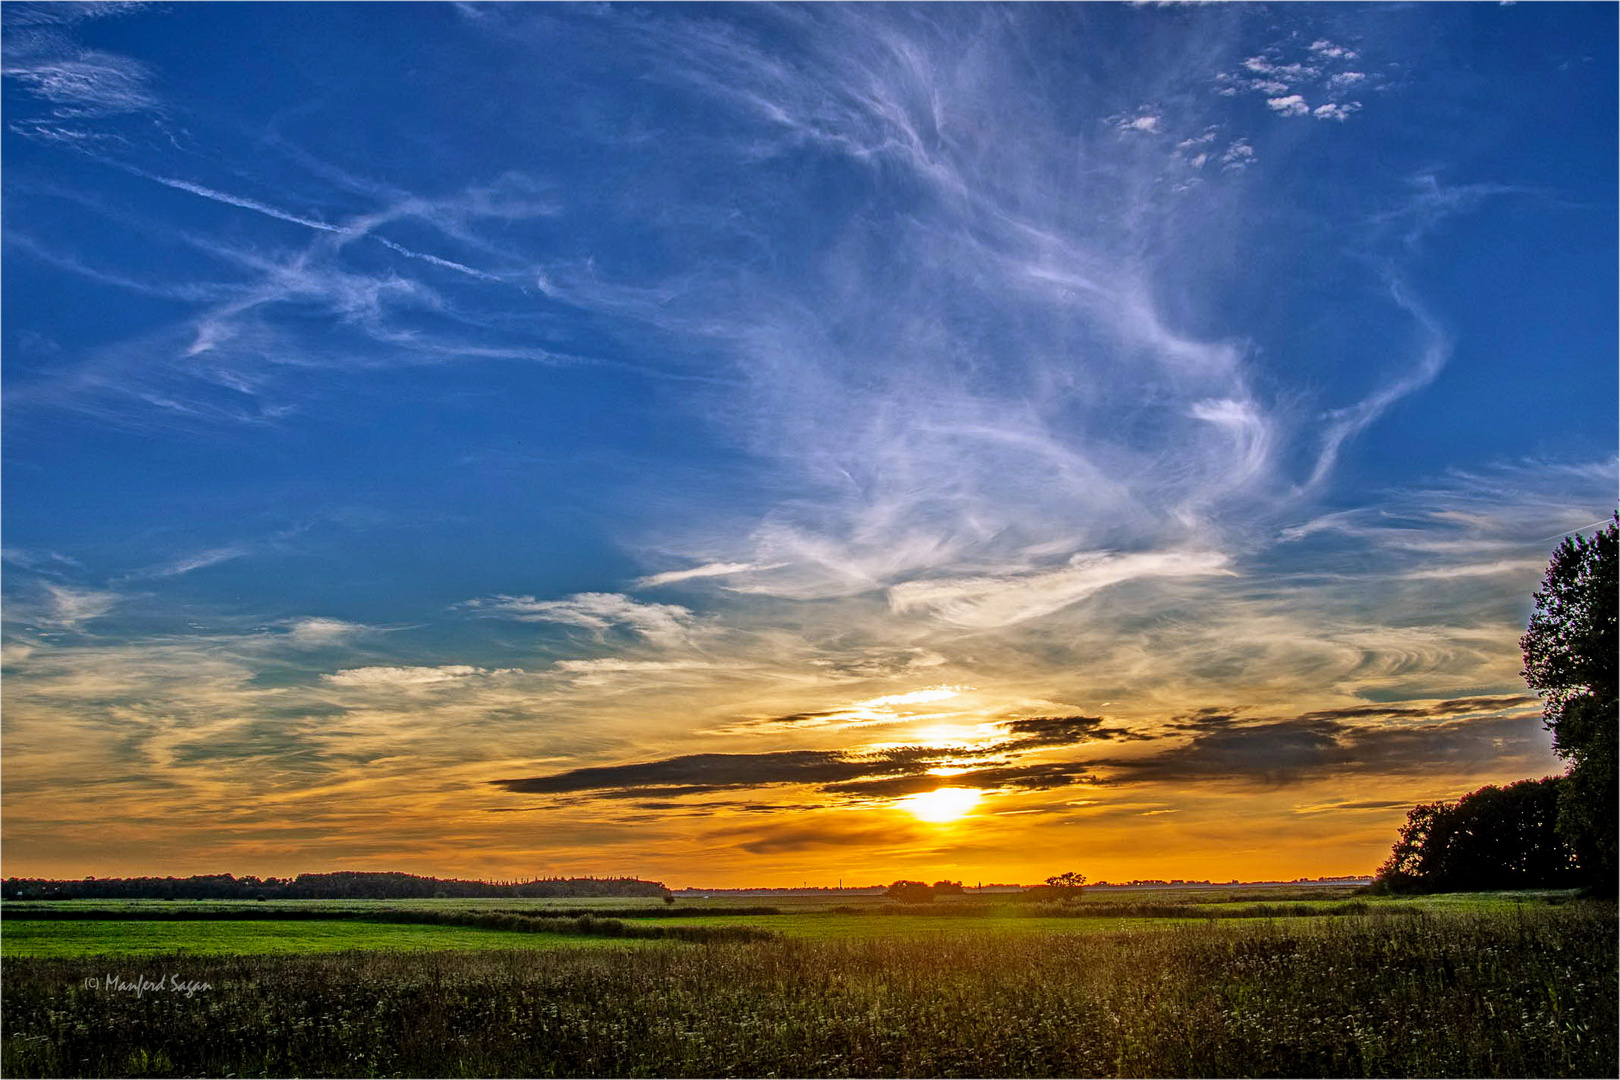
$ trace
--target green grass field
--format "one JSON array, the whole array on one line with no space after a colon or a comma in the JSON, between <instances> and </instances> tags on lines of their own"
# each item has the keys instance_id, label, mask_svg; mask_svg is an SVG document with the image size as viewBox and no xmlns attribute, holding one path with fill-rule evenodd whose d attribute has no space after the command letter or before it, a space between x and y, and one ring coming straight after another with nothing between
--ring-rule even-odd
<instances>
[{"instance_id":1,"label":"green grass field","mask_svg":"<svg viewBox=\"0 0 1620 1080\"><path fill-rule=\"evenodd\" d=\"M174 955L231 955L314 954L349 951L525 949L642 946L652 943L644 940L528 933L466 927L342 921L262 920L180 922L140 920L39 921L15 919L0 925L0 959L92 957L144 957Z\"/></svg>"},{"instance_id":2,"label":"green grass field","mask_svg":"<svg viewBox=\"0 0 1620 1080\"><path fill-rule=\"evenodd\" d=\"M968 934L1098 934L1130 929L1161 929L1209 920L1314 922L1312 916L1504 913L1563 904L1567 893L1496 893L1352 900L1347 889L1305 892L1283 888L1234 892L1099 894L1062 906L1018 904L1003 897L955 898L924 907L899 907L881 898L783 897L768 905L741 903L736 899L686 900L674 905L649 904L644 900L493 900L213 902L144 901L9 903L0 908L0 955L6 959L153 955L182 952L203 955L249 955L401 950L538 949L632 942L637 938L572 929L566 934L545 932L546 924L523 919L525 931L470 925L427 925L407 919L497 919L508 912L537 916L590 912L594 917L620 919L631 933L689 930L696 934L725 933L728 927L747 926L792 939L816 941L870 941L921 936L935 939Z\"/></svg>"},{"instance_id":3,"label":"green grass field","mask_svg":"<svg viewBox=\"0 0 1620 1080\"><path fill-rule=\"evenodd\" d=\"M1017 918L988 930L989 917L784 915L771 918L890 928L876 937L781 937L768 941L654 942L613 951L570 937L562 947L527 948L544 934L520 934L525 948L383 949L321 954L16 957L8 947L0 978L5 1006L0 1071L9 1076L1462 1076L1609 1076L1616 1060L1616 909L1612 903L1510 904L1505 911L1438 910L1411 915L1200 920L1097 932L1092 920ZM318 920L294 923L295 932L363 935L463 929ZM154 926L181 934L249 932L257 920L154 923L135 919L111 928L119 935ZM109 985L112 978L181 979L197 993L131 992ZM6 920L7 939L21 927L70 934L98 923Z\"/></svg>"}]
</instances>

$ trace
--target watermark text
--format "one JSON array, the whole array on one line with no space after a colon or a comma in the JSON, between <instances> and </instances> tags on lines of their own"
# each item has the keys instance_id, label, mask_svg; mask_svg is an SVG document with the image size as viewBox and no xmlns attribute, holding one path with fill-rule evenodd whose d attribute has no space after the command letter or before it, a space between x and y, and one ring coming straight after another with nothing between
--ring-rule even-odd
<instances>
[{"instance_id":1,"label":"watermark text","mask_svg":"<svg viewBox=\"0 0 1620 1080\"><path fill-rule=\"evenodd\" d=\"M143 974L127 977L115 974L86 977L83 981L83 989L111 993L132 993L138 998L148 993L175 993L190 999L198 993L213 990L212 985L205 981L184 979L169 972L155 977Z\"/></svg>"}]
</instances>

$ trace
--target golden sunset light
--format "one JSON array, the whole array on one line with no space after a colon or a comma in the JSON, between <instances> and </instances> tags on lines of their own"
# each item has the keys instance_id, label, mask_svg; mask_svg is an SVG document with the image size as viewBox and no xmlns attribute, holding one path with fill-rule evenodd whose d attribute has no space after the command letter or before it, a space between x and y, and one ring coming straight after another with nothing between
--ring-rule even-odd
<instances>
[{"instance_id":1,"label":"golden sunset light","mask_svg":"<svg viewBox=\"0 0 1620 1080\"><path fill-rule=\"evenodd\" d=\"M903 800L901 804L918 820L937 824L954 822L966 816L978 803L984 794L979 789L946 787L913 795Z\"/></svg>"}]
</instances>

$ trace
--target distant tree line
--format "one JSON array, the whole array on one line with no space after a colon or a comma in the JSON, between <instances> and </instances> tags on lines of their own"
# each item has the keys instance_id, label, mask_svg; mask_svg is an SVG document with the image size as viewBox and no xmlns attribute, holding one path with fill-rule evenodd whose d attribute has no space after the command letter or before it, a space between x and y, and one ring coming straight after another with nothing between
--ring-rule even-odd
<instances>
[{"instance_id":1,"label":"distant tree line","mask_svg":"<svg viewBox=\"0 0 1620 1080\"><path fill-rule=\"evenodd\" d=\"M303 874L290 878L220 875L202 875L189 877L87 878L80 880L9 878L0 883L0 897L6 900L129 899L252 900L351 899L661 897L670 892L662 883L629 878L549 878L520 881L492 881L436 878L389 872L335 872Z\"/></svg>"},{"instance_id":2,"label":"distant tree line","mask_svg":"<svg viewBox=\"0 0 1620 1080\"><path fill-rule=\"evenodd\" d=\"M1543 697L1545 726L1553 732L1553 751L1570 763L1566 775L1482 788L1455 802L1424 803L1410 811L1389 859L1380 869L1374 887L1388 891L1446 891L1581 886L1593 894L1614 895L1617 888L1617 835L1620 831L1616 752L1620 737L1620 691L1617 687L1620 643L1620 519L1620 513L1595 535L1567 537L1553 553L1522 644L1525 683Z\"/></svg>"},{"instance_id":3,"label":"distant tree line","mask_svg":"<svg viewBox=\"0 0 1620 1080\"><path fill-rule=\"evenodd\" d=\"M941 880L930 885L922 881L900 880L891 884L884 892L885 897L907 904L930 903L938 896L962 896L967 890L960 881ZM1014 899L1035 901L1048 900L1070 900L1078 897L1087 881L1085 875L1071 871L1048 877L1044 884L1026 888Z\"/></svg>"},{"instance_id":4,"label":"distant tree line","mask_svg":"<svg viewBox=\"0 0 1620 1080\"><path fill-rule=\"evenodd\" d=\"M888 886L884 893L885 897L905 903L930 903L939 895L964 895L965 889L960 881L939 880L931 885L921 881L899 880Z\"/></svg>"}]
</instances>

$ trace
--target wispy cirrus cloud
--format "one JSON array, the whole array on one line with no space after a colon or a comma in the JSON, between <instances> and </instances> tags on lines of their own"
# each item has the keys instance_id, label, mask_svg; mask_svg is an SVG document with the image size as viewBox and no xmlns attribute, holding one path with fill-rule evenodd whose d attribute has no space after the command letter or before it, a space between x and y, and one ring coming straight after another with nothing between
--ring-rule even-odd
<instances>
[{"instance_id":1,"label":"wispy cirrus cloud","mask_svg":"<svg viewBox=\"0 0 1620 1080\"><path fill-rule=\"evenodd\" d=\"M129 212L85 199L84 208L230 268L223 281L214 268L194 281L152 281L144 272L93 261L26 234L7 239L21 253L71 273L137 293L190 302L195 313L177 322L95 349L10 393L14 409L68 409L132 427L179 422L203 424L273 423L299 406L305 374L317 370L371 370L497 361L567 366L596 363L550 341L543 321L518 316L527 303L530 257L497 237L504 226L557 214L555 195L514 171L446 195L427 199L354 177L298 153L299 179L267 198L176 174L175 164L197 168L192 159L156 166L133 163L128 148L80 147L77 154L94 164L236 211L307 230L263 244L172 230ZM297 189L308 206L331 205L326 212L288 208L288 188ZM325 323L324 333L309 333L310 319ZM401 238L414 234L426 240L408 244Z\"/></svg>"},{"instance_id":2,"label":"wispy cirrus cloud","mask_svg":"<svg viewBox=\"0 0 1620 1080\"><path fill-rule=\"evenodd\" d=\"M153 69L132 57L84 47L74 39L70 28L82 22L134 13L152 5L139 3L26 4L9 5L3 35L4 77L14 80L29 95L48 108L49 121L76 121L158 110L160 101L152 89ZM19 121L22 131L60 130L27 115Z\"/></svg>"},{"instance_id":3,"label":"wispy cirrus cloud","mask_svg":"<svg viewBox=\"0 0 1620 1080\"><path fill-rule=\"evenodd\" d=\"M679 605L642 602L616 593L581 593L561 600L538 600L531 596L499 596L465 602L465 607L486 614L527 622L545 622L581 627L600 634L616 628L626 630L655 644L672 647L689 643L695 628L694 616L690 610Z\"/></svg>"},{"instance_id":4,"label":"wispy cirrus cloud","mask_svg":"<svg viewBox=\"0 0 1620 1080\"><path fill-rule=\"evenodd\" d=\"M51 624L70 629L78 629L86 622L106 616L121 600L120 594L111 591L91 589L51 583L46 583L44 587L49 602L45 617Z\"/></svg>"},{"instance_id":5,"label":"wispy cirrus cloud","mask_svg":"<svg viewBox=\"0 0 1620 1080\"><path fill-rule=\"evenodd\" d=\"M920 608L953 625L983 628L1000 627L1051 614L1114 584L1146 578L1165 577L1198 577L1231 573L1226 556L1214 552L1168 552L1133 555L1078 553L1061 569L1017 575L954 579L936 579L898 584L888 592L891 605L899 613Z\"/></svg>"},{"instance_id":6,"label":"wispy cirrus cloud","mask_svg":"<svg viewBox=\"0 0 1620 1080\"><path fill-rule=\"evenodd\" d=\"M333 686L364 691L397 691L410 692L439 689L458 684L470 679L484 679L513 673L512 669L493 670L466 665L436 665L432 666L377 666L347 669L322 676L323 681Z\"/></svg>"},{"instance_id":7,"label":"wispy cirrus cloud","mask_svg":"<svg viewBox=\"0 0 1620 1080\"><path fill-rule=\"evenodd\" d=\"M771 564L761 565L745 562L719 563L706 563L689 569L661 572L637 579L634 583L635 588L654 588L699 579L718 577L728 577L758 571L765 571L779 568L783 564Z\"/></svg>"},{"instance_id":8,"label":"wispy cirrus cloud","mask_svg":"<svg viewBox=\"0 0 1620 1080\"><path fill-rule=\"evenodd\" d=\"M252 553L252 549L245 545L226 545L196 552L133 572L127 576L132 579L146 579L175 577L245 557Z\"/></svg>"}]
</instances>

